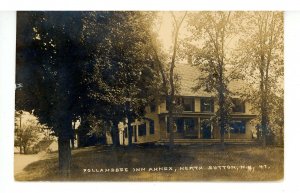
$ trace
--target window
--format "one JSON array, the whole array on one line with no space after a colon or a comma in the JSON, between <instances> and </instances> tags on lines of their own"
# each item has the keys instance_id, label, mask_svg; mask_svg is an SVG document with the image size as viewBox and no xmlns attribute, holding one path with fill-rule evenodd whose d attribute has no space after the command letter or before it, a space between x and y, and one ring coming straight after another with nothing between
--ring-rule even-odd
<instances>
[{"instance_id":1,"label":"window","mask_svg":"<svg viewBox=\"0 0 300 193\"><path fill-rule=\"evenodd\" d=\"M149 120L150 134L154 134L155 131L154 122L153 120Z\"/></svg>"},{"instance_id":2,"label":"window","mask_svg":"<svg viewBox=\"0 0 300 193\"><path fill-rule=\"evenodd\" d=\"M235 112L245 113L245 102L240 99L234 98L236 99L232 99L233 104L232 111Z\"/></svg>"},{"instance_id":3,"label":"window","mask_svg":"<svg viewBox=\"0 0 300 193\"><path fill-rule=\"evenodd\" d=\"M200 99L201 103L200 101L201 108L201 112L214 112L214 99L212 98L202 98Z\"/></svg>"},{"instance_id":4,"label":"window","mask_svg":"<svg viewBox=\"0 0 300 193\"><path fill-rule=\"evenodd\" d=\"M183 133L184 131L184 119L183 118L179 118L176 120L177 132L179 133Z\"/></svg>"},{"instance_id":5,"label":"window","mask_svg":"<svg viewBox=\"0 0 300 193\"><path fill-rule=\"evenodd\" d=\"M146 134L146 123L144 123L138 126L138 136L145 136Z\"/></svg>"},{"instance_id":6,"label":"window","mask_svg":"<svg viewBox=\"0 0 300 193\"><path fill-rule=\"evenodd\" d=\"M155 112L156 110L156 105L155 101L151 101L150 106L150 110L151 112Z\"/></svg>"},{"instance_id":7,"label":"window","mask_svg":"<svg viewBox=\"0 0 300 193\"><path fill-rule=\"evenodd\" d=\"M172 126L171 126L174 130L176 133L175 129L178 131L178 125L180 127L178 124L178 120L180 119L173 118L174 122L173 128ZM168 116L167 119L166 129L169 134L170 130L169 132L169 126L170 120ZM174 125L176 125L176 129L175 127L174 129Z\"/></svg>"},{"instance_id":8,"label":"window","mask_svg":"<svg viewBox=\"0 0 300 193\"><path fill-rule=\"evenodd\" d=\"M244 133L242 134L246 133L246 126L245 121L233 121L230 123L231 133Z\"/></svg>"},{"instance_id":9,"label":"window","mask_svg":"<svg viewBox=\"0 0 300 193\"><path fill-rule=\"evenodd\" d=\"M184 111L194 111L194 98L184 98L182 99L183 107Z\"/></svg>"},{"instance_id":10,"label":"window","mask_svg":"<svg viewBox=\"0 0 300 193\"><path fill-rule=\"evenodd\" d=\"M174 129L174 132L181 133L193 131L195 127L195 120L191 118L176 118L178 119L174 119L174 123L176 124L176 132ZM167 126L167 132L169 133L169 129ZM169 119L166 120L168 121L167 125L169 124Z\"/></svg>"},{"instance_id":11,"label":"window","mask_svg":"<svg viewBox=\"0 0 300 193\"><path fill-rule=\"evenodd\" d=\"M195 122L193 118L185 118L184 121L184 129L186 133L190 133L194 131L195 129Z\"/></svg>"},{"instance_id":12,"label":"window","mask_svg":"<svg viewBox=\"0 0 300 193\"><path fill-rule=\"evenodd\" d=\"M175 106L179 106L183 104L183 98L179 97L175 97L174 101L175 99ZM169 105L167 101L166 102L166 110L169 111Z\"/></svg>"}]
</instances>

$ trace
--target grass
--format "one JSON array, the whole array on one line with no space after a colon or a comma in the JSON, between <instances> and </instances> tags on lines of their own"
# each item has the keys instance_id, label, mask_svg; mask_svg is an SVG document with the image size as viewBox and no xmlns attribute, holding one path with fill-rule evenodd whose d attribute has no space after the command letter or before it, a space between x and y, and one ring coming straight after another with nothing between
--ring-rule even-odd
<instances>
[{"instance_id":1,"label":"grass","mask_svg":"<svg viewBox=\"0 0 300 193\"><path fill-rule=\"evenodd\" d=\"M283 148L275 147L271 147L263 148L255 146L227 146L225 151L220 150L218 146L176 146L172 152L167 147L161 146L137 146L130 149L122 147L114 149L106 146L100 146L77 149L72 152L72 159L71 176L67 178L61 177L58 172L57 153L52 153L42 160L32 163L25 167L24 171L15 175L15 179L19 181L60 181L64 180L77 181L266 181L281 180L283 177ZM100 172L102 168L104 170L110 168L128 168L128 172ZM135 173L133 168L140 168L141 171ZM164 171L152 171L155 169L168 169ZM91 169L97 170L99 172L92 172ZM89 168L91 172L87 172Z\"/></svg>"}]
</instances>

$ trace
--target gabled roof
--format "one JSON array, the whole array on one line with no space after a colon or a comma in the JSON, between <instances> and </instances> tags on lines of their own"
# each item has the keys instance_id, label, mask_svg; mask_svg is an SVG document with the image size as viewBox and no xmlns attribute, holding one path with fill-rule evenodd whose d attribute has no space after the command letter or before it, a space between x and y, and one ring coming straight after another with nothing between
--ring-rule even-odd
<instances>
[{"instance_id":1,"label":"gabled roof","mask_svg":"<svg viewBox=\"0 0 300 193\"><path fill-rule=\"evenodd\" d=\"M195 87L197 83L197 79L201 74L201 73L198 68L189 64L185 63L177 63L175 67L175 73L179 75L180 79L181 87L180 85L179 95L184 96L188 96L209 97L214 96L214 93L209 93L204 90L204 88L201 89L197 91L193 91L193 87ZM245 82L247 81L241 80L236 80L231 82L230 81L229 88L231 92L240 92L246 88L249 88L250 85Z\"/></svg>"}]
</instances>

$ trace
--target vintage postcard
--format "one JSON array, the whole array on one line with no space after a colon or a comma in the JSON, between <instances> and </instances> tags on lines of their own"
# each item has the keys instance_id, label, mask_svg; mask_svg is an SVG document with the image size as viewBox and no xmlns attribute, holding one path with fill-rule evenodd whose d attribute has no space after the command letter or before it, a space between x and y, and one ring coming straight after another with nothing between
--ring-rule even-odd
<instances>
[{"instance_id":1,"label":"vintage postcard","mask_svg":"<svg viewBox=\"0 0 300 193\"><path fill-rule=\"evenodd\" d=\"M62 11L58 12L44 11L17 12L16 56L15 131L14 177L16 181L275 181L282 180L284 176L284 52L284 25L283 12L209 11L152 12L138 11Z\"/></svg>"}]
</instances>

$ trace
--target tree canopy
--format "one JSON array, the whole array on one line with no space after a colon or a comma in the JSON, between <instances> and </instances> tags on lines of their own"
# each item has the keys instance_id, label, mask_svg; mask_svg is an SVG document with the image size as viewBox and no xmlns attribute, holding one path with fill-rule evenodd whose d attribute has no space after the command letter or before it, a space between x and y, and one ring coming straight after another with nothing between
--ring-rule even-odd
<instances>
[{"instance_id":1,"label":"tree canopy","mask_svg":"<svg viewBox=\"0 0 300 193\"><path fill-rule=\"evenodd\" d=\"M245 75L253 87L253 89L248 93L247 98L254 104L254 108L258 110L260 124L259 126L262 131L263 143L265 146L266 142L266 135L276 128L283 132L283 78L284 70L283 47L284 43L283 30L283 12L251 12L246 14L245 24L247 25L244 30L245 38L240 39L239 43L238 60L244 66L240 67L244 70Z\"/></svg>"},{"instance_id":2,"label":"tree canopy","mask_svg":"<svg viewBox=\"0 0 300 193\"><path fill-rule=\"evenodd\" d=\"M239 78L239 74L237 70L239 66L231 63L233 58L230 54L230 42L237 34L239 28L238 21L240 18L240 13L236 12L201 12L192 14L189 20L189 25L191 29L192 37L194 41L189 44L187 48L194 56L193 65L198 66L200 71L199 76L197 79L198 85L193 89L198 90L202 88L208 92L215 93L215 97L217 98L219 108L216 113L216 117L220 127L221 143L224 148L224 138L225 130L229 127L232 102L231 104L229 84L232 80Z\"/></svg>"},{"instance_id":3,"label":"tree canopy","mask_svg":"<svg viewBox=\"0 0 300 193\"><path fill-rule=\"evenodd\" d=\"M151 22L151 13L127 12L18 12L17 52L17 72L16 81L19 86L16 92L16 109L30 110L34 109L34 113L41 123L51 127L58 137L59 145L59 161L60 169L69 173L71 159L69 143L73 136L72 123L74 119L92 114L107 121L112 121L114 125L113 131L115 142L118 146L118 134L117 123L123 120L129 112L135 117L142 117L144 113L144 108L153 95L149 94L155 86L156 78L153 69L153 62L148 43L149 37L148 32Z\"/></svg>"},{"instance_id":4,"label":"tree canopy","mask_svg":"<svg viewBox=\"0 0 300 193\"><path fill-rule=\"evenodd\" d=\"M173 19L172 44L172 54L168 57L157 41L157 34L153 33L153 26L157 15L151 12L111 11L100 12L18 12L17 38L16 79L17 86L16 93L16 110L32 111L38 118L40 123L49 126L58 138L59 146L59 168L69 175L71 159L70 140L74 138L74 132L72 128L72 122L80 118L94 133L98 133L105 130L97 131L96 127L110 127L114 145L119 145L119 136L118 123L127 120L129 129L129 145L131 141L132 132L131 123L136 119L144 118L146 106L163 96L168 106L168 126L170 133L170 146L172 146L174 136L172 127L174 122L175 100L179 86L179 79L174 71L177 62L181 59L178 55L181 42L179 32L182 26L187 22L190 36L184 43L188 55L193 56L192 62L200 71L195 90L203 88L208 92L214 93L217 99L219 108L216 115L220 128L221 136L221 143L224 144L224 133L229 124L232 105L231 98L232 92L229 87L230 82L236 79L246 79L258 87L252 94L253 101L259 109L261 123L264 133L270 125L275 124L283 125L283 119L276 117L277 110L283 113L283 90L282 86L283 66L283 18L281 12L196 12L190 13L182 12L179 18L173 13L169 16Z\"/></svg>"}]
</instances>

